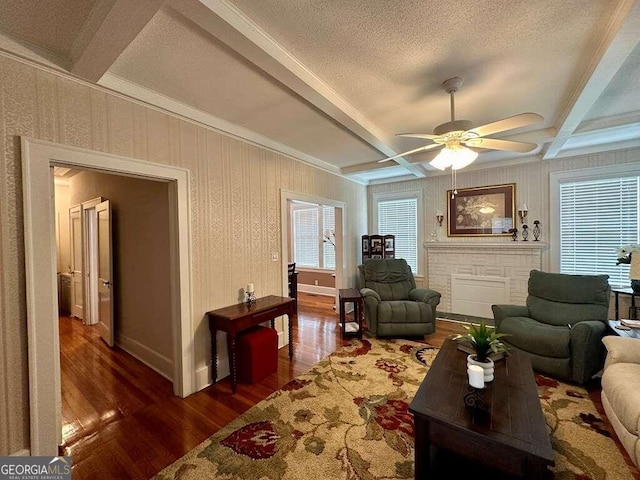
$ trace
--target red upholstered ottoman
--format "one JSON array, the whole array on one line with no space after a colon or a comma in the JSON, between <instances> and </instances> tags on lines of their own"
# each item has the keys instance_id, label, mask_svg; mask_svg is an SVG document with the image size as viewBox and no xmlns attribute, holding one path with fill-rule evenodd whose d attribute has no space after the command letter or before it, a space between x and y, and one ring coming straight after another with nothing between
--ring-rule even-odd
<instances>
[{"instance_id":1,"label":"red upholstered ottoman","mask_svg":"<svg viewBox=\"0 0 640 480\"><path fill-rule=\"evenodd\" d=\"M242 333L238 336L236 349L238 381L245 383L253 383L262 379L271 373L277 371L278 353L277 347L278 343L277 333L275 329L261 326L257 326Z\"/></svg>"}]
</instances>

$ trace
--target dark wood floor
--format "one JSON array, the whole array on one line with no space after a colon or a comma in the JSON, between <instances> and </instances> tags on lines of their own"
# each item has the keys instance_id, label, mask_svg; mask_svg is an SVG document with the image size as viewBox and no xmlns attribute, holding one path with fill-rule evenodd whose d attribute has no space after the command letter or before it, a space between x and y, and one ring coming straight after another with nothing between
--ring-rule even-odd
<instances>
[{"instance_id":1,"label":"dark wood floor","mask_svg":"<svg viewBox=\"0 0 640 480\"><path fill-rule=\"evenodd\" d=\"M184 399L174 397L170 382L119 348L109 349L92 327L85 326L79 320L68 317L60 317L63 441L60 453L73 456L73 479L148 479L267 396L332 352L342 343L339 333L338 316L333 309L333 298L300 293L298 302L299 308L298 321L293 330L295 352L293 361L289 362L287 348L280 349L278 371L253 385L239 384L237 393L232 396L230 382L226 379ZM436 333L426 339L432 344L439 347L447 336L464 331L460 323L438 322ZM599 404L598 388L591 396Z\"/></svg>"}]
</instances>

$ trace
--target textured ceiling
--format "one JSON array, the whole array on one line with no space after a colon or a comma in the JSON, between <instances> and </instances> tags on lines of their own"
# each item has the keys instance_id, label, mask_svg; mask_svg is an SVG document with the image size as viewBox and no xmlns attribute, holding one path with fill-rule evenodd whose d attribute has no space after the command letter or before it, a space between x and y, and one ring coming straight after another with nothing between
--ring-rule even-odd
<instances>
[{"instance_id":1,"label":"textured ceiling","mask_svg":"<svg viewBox=\"0 0 640 480\"><path fill-rule=\"evenodd\" d=\"M102 0L0 0L0 31L17 40L29 43L64 58L70 58L73 44L78 34L88 18L95 4Z\"/></svg>"},{"instance_id":2,"label":"textured ceiling","mask_svg":"<svg viewBox=\"0 0 640 480\"><path fill-rule=\"evenodd\" d=\"M627 59L586 116L584 120L590 120L618 115L636 113L640 114L640 43Z\"/></svg>"},{"instance_id":3,"label":"textured ceiling","mask_svg":"<svg viewBox=\"0 0 640 480\"><path fill-rule=\"evenodd\" d=\"M354 137L293 93L195 25L171 9L165 8L158 13L113 65L111 72L116 75L256 132L336 165L343 166L367 161L380 155L373 148ZM349 157L343 154L349 150Z\"/></svg>"},{"instance_id":4,"label":"textured ceiling","mask_svg":"<svg viewBox=\"0 0 640 480\"><path fill-rule=\"evenodd\" d=\"M543 122L492 135L497 138L537 143L538 147L528 155L480 149L477 168L499 161L543 161L569 155L640 146L640 2L632 0L458 0L448 1L421 0L135 0L0 0L0 49L53 65L80 77L254 142L362 181L382 181L439 174L428 163L438 150L399 157L380 166L376 160L425 145L430 141L395 136L402 132L432 133L434 127L451 119L449 98L440 86L445 79L463 76L464 84L456 96L456 118L470 120L477 126L528 111L543 115Z\"/></svg>"},{"instance_id":5,"label":"textured ceiling","mask_svg":"<svg viewBox=\"0 0 640 480\"><path fill-rule=\"evenodd\" d=\"M526 111L534 111L545 117L546 124L550 126L558 112L558 104L590 62L590 45L602 37L611 3L593 0L534 1L492 0L434 2L398 0L303 1L277 0L232 0L236 5L302 62L333 86L336 91L383 130L394 132L417 131L431 132L435 126L449 120L449 100L440 86L448 77L463 76L466 82L457 98L457 108L460 118L470 119L477 125Z\"/></svg>"}]
</instances>

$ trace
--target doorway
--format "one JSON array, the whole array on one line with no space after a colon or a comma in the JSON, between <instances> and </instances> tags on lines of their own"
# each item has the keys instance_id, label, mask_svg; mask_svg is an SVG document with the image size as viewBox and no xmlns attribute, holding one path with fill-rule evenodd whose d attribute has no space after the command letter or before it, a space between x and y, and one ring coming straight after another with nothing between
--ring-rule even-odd
<instances>
[{"instance_id":1,"label":"doorway","mask_svg":"<svg viewBox=\"0 0 640 480\"><path fill-rule=\"evenodd\" d=\"M293 202L302 202L307 204L318 205L332 209L334 230L326 233L324 228L320 228L324 240L325 233L332 243L330 251L335 255L335 261L334 305L339 306L338 290L344 287L344 260L347 255L344 250L347 244L343 240L343 234L346 220L345 207L345 202L290 191L282 189L281 194L281 227L282 251L283 291L287 291L288 276L287 269L291 247L292 224L291 220L290 207ZM297 271L300 266L296 265Z\"/></svg>"},{"instance_id":2,"label":"doorway","mask_svg":"<svg viewBox=\"0 0 640 480\"><path fill-rule=\"evenodd\" d=\"M195 370L192 345L191 280L189 174L187 169L169 166L26 138L22 138L24 211L29 362L31 455L56 455L61 439L61 418L60 371L56 287L55 236L53 208L53 183L49 168L58 165L112 173L169 182L171 298L174 340L174 394L185 397L195 390Z\"/></svg>"}]
</instances>

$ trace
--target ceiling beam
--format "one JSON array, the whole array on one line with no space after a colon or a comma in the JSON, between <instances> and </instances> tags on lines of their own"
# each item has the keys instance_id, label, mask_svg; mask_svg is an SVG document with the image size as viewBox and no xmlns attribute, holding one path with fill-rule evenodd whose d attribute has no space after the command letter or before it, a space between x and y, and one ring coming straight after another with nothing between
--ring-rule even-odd
<instances>
[{"instance_id":1,"label":"ceiling beam","mask_svg":"<svg viewBox=\"0 0 640 480\"><path fill-rule=\"evenodd\" d=\"M609 83L640 41L640 3L633 0L626 0L620 4L612 19L608 29L597 49L591 64L556 122L558 126L558 134L553 142L549 146L543 158L547 159L556 158L569 138L574 133L593 105L605 90Z\"/></svg>"},{"instance_id":2,"label":"ceiling beam","mask_svg":"<svg viewBox=\"0 0 640 480\"><path fill-rule=\"evenodd\" d=\"M397 154L388 144L389 140L384 133L364 115L343 98L240 10L225 0L170 0L170 6L278 81L337 122L351 132L381 152L381 156L393 156ZM426 172L421 165L412 165L403 158L399 158L395 161L418 177L426 177Z\"/></svg>"},{"instance_id":3,"label":"ceiling beam","mask_svg":"<svg viewBox=\"0 0 640 480\"><path fill-rule=\"evenodd\" d=\"M71 53L73 63L70 72L82 78L95 83L104 75L119 56L139 34L161 7L164 0L117 0L113 1L99 1L95 5L72 46Z\"/></svg>"}]
</instances>

